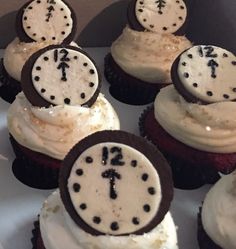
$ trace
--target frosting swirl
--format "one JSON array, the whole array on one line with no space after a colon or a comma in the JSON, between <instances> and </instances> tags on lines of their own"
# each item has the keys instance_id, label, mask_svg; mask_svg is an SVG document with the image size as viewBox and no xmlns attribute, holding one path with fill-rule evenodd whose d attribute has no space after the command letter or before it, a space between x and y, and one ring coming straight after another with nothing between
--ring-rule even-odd
<instances>
[{"instance_id":1,"label":"frosting swirl","mask_svg":"<svg viewBox=\"0 0 236 249\"><path fill-rule=\"evenodd\" d=\"M151 83L171 83L170 74L170 69L172 64L174 60L179 54L181 52L190 47L191 47L191 44L186 37L182 36L175 36L172 34L162 34L145 31L143 32L139 32L131 29L127 26L123 31L120 37L112 44L111 49L111 53L113 58L118 65L127 73L141 80Z\"/></svg>"},{"instance_id":2,"label":"frosting swirl","mask_svg":"<svg viewBox=\"0 0 236 249\"><path fill-rule=\"evenodd\" d=\"M91 108L77 106L61 105L48 108L43 108L33 107L28 101L23 93L17 95L16 99L10 107L8 111L8 129L12 136L22 145L30 149L47 155L57 159L62 160L72 147L80 140L84 138L84 137L97 131L106 130L114 130L120 128L119 120L115 111L111 105L101 93Z\"/></svg>"},{"instance_id":3,"label":"frosting swirl","mask_svg":"<svg viewBox=\"0 0 236 249\"><path fill-rule=\"evenodd\" d=\"M178 94L173 85L162 88L155 100L154 106L155 118L164 129L172 136L176 139L191 147L204 151L218 153L232 153L236 152L236 121L235 114L236 103L229 101L214 103L206 105L200 105L187 102Z\"/></svg>"},{"instance_id":4,"label":"frosting swirl","mask_svg":"<svg viewBox=\"0 0 236 249\"><path fill-rule=\"evenodd\" d=\"M236 202L236 172L233 172L232 174L224 176L217 182L207 194L203 204L202 211L202 221L204 229L214 242L224 249L236 249L236 239L235 235L236 223L236 208L235 210Z\"/></svg>"},{"instance_id":5,"label":"frosting swirl","mask_svg":"<svg viewBox=\"0 0 236 249\"><path fill-rule=\"evenodd\" d=\"M20 81L21 77L21 72L23 67L25 63L32 54L41 49L50 45L52 45L52 41L51 43L45 41L39 42L32 42L30 43L20 42L19 38L15 38L6 48L4 52L3 62L6 70L11 77L18 81ZM77 47L77 44L73 42L70 44Z\"/></svg>"},{"instance_id":6,"label":"frosting swirl","mask_svg":"<svg viewBox=\"0 0 236 249\"><path fill-rule=\"evenodd\" d=\"M73 249L91 249L95 248L100 249L121 249L125 248L132 249L141 249L145 248L154 249L178 249L177 242L176 229L170 212L167 213L163 221L149 233L141 235L121 236L93 236L85 232L75 224L65 210L59 196L59 192L57 191L52 194L44 204L40 216L40 229L45 247L48 249L62 249L66 248Z\"/></svg>"}]
</instances>

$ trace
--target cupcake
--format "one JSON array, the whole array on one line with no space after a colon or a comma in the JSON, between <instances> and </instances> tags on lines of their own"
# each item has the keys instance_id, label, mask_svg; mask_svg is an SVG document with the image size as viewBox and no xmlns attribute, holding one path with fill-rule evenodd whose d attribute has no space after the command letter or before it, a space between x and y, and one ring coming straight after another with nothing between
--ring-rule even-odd
<instances>
[{"instance_id":1,"label":"cupcake","mask_svg":"<svg viewBox=\"0 0 236 249\"><path fill-rule=\"evenodd\" d=\"M115 111L111 105L100 92L101 81L97 68L90 56L77 47L52 45L33 54L23 67L22 76L22 87L23 91L17 95L15 100L11 105L8 111L8 127L10 135L10 139L16 156L13 166L13 171L17 178L27 185L38 188L54 188L58 186L58 174L61 163L65 156L75 143L92 133L102 130L119 129L119 120Z\"/></svg>"},{"instance_id":2,"label":"cupcake","mask_svg":"<svg viewBox=\"0 0 236 249\"><path fill-rule=\"evenodd\" d=\"M163 87L171 83L170 72L171 66L178 54L191 46L191 42L183 35L189 18L188 11L188 7L183 0L177 1L169 0L163 1L145 0L144 1L132 0L128 7L128 25L124 28L123 32L117 40L112 43L110 52L105 59L105 75L107 80L110 84L110 93L118 100L128 104L139 105L146 104L153 102L158 91Z\"/></svg>"},{"instance_id":3,"label":"cupcake","mask_svg":"<svg viewBox=\"0 0 236 249\"><path fill-rule=\"evenodd\" d=\"M62 164L59 181L59 190L53 193L44 203L39 217L39 225L35 226L33 244L35 249L67 248L72 249L89 249L93 248L102 249L121 249L125 248L140 249L146 248L165 249L178 249L177 243L176 228L169 210L170 205L173 195L173 186L171 178L171 172L167 163L163 157L154 146L148 143L142 138L123 131L102 131L91 135L82 140L69 152Z\"/></svg>"},{"instance_id":4,"label":"cupcake","mask_svg":"<svg viewBox=\"0 0 236 249\"><path fill-rule=\"evenodd\" d=\"M236 213L235 209L236 201L236 172L233 172L232 174L222 177L211 189L207 194L202 207L199 214L198 219L198 241L200 249L235 249L236 247L235 226L236 228Z\"/></svg>"},{"instance_id":5,"label":"cupcake","mask_svg":"<svg viewBox=\"0 0 236 249\"><path fill-rule=\"evenodd\" d=\"M74 12L68 4L61 0L55 0L51 1L43 0L31 0L24 5L18 12L16 19L16 29L17 37L9 44L5 50L3 58L0 63L0 96L6 101L10 103L14 102L15 97L21 90L21 86L20 82L22 69L25 63L30 56L37 51L52 44L66 44L77 45L72 41L76 31L76 18Z\"/></svg>"},{"instance_id":6,"label":"cupcake","mask_svg":"<svg viewBox=\"0 0 236 249\"><path fill-rule=\"evenodd\" d=\"M165 155L168 159L172 168L176 187L185 188L192 188L200 186L206 183L213 183L219 178L218 171L224 174L232 172L236 167L236 155L235 138L236 125L234 115L236 105L235 101L236 97L236 84L235 80L236 72L236 58L234 54L222 48L208 45L199 45L191 48L182 53L176 60L172 67L172 79L174 84L166 87L162 89L155 99L154 108L145 111L140 119L140 126L141 134L151 140Z\"/></svg>"}]
</instances>

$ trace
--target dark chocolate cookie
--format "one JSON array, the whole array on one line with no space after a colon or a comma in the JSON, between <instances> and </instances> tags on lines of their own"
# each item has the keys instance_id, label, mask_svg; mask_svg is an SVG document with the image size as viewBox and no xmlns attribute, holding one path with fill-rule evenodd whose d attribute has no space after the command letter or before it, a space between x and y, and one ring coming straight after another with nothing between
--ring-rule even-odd
<instances>
[{"instance_id":1,"label":"dark chocolate cookie","mask_svg":"<svg viewBox=\"0 0 236 249\"><path fill-rule=\"evenodd\" d=\"M178 92L189 102L202 104L206 104L225 101L236 101L236 58L234 54L222 48L209 45L196 45L180 54L172 65L171 74L172 80Z\"/></svg>"},{"instance_id":2,"label":"dark chocolate cookie","mask_svg":"<svg viewBox=\"0 0 236 249\"><path fill-rule=\"evenodd\" d=\"M31 42L35 41L40 42L44 41L51 42L55 42L59 43L68 44L72 41L75 35L76 31L76 18L75 14L72 9L68 4L61 0L31 0L24 5L19 11L16 18L16 30L17 34L21 41L27 42Z\"/></svg>"},{"instance_id":3,"label":"dark chocolate cookie","mask_svg":"<svg viewBox=\"0 0 236 249\"><path fill-rule=\"evenodd\" d=\"M32 105L40 107L48 107L52 105L65 105L63 104L71 105L92 106L96 100L100 90L101 84L100 76L97 68L94 62L86 52L76 47L69 46L51 45L37 52L31 56L22 69L22 89L28 99Z\"/></svg>"},{"instance_id":4,"label":"dark chocolate cookie","mask_svg":"<svg viewBox=\"0 0 236 249\"><path fill-rule=\"evenodd\" d=\"M173 186L170 168L164 158L156 148L144 139L123 131L102 131L89 136L77 144L70 152L65 159L60 173L59 184L62 200L68 212L77 225L87 232L93 235L99 235L108 234L117 236L121 235L138 234L142 234L151 230L161 222L168 211L173 197Z\"/></svg>"},{"instance_id":5,"label":"dark chocolate cookie","mask_svg":"<svg viewBox=\"0 0 236 249\"><path fill-rule=\"evenodd\" d=\"M185 33L185 30L188 18L188 9L186 4L184 0L132 0L129 5L127 13L128 15L128 22L131 28L138 31L148 30L149 31L159 33L172 33L177 35L181 35Z\"/></svg>"}]
</instances>

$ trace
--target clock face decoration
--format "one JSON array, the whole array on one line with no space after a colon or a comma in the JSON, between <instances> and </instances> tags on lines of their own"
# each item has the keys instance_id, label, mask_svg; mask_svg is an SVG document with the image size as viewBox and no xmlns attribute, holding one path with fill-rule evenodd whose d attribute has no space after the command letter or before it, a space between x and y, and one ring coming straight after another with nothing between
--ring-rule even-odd
<instances>
[{"instance_id":1,"label":"clock face decoration","mask_svg":"<svg viewBox=\"0 0 236 249\"><path fill-rule=\"evenodd\" d=\"M184 1L182 0L132 0L128 8L128 20L130 25L133 29L141 31L142 30L146 30L157 33L174 33L178 35L183 34L184 29L183 29L187 19L187 7Z\"/></svg>"},{"instance_id":2,"label":"clock face decoration","mask_svg":"<svg viewBox=\"0 0 236 249\"><path fill-rule=\"evenodd\" d=\"M26 63L22 71L22 88L26 96L33 106L48 107L51 105L85 105L90 106L95 102L100 90L100 77L96 66L92 59L82 50L78 48L69 46L60 46L52 45L41 50L34 54Z\"/></svg>"},{"instance_id":3,"label":"clock face decoration","mask_svg":"<svg viewBox=\"0 0 236 249\"><path fill-rule=\"evenodd\" d=\"M140 234L149 231L155 227L164 217L169 208L173 189L171 175L167 164L154 147L150 145L143 139L122 131L102 131L94 134L88 137L75 146L64 161L59 182L62 199L66 209L74 221L85 231L94 235L104 234L117 235ZM150 157L143 154L144 151L150 153L156 153ZM128 139L132 143L123 143Z\"/></svg>"},{"instance_id":4,"label":"clock face decoration","mask_svg":"<svg viewBox=\"0 0 236 249\"><path fill-rule=\"evenodd\" d=\"M72 9L64 1L60 0L34 0L27 3L22 7L18 13L16 20L17 33L19 37L22 41L29 42L35 41L40 42L45 42L70 43L74 37L76 29L76 19Z\"/></svg>"},{"instance_id":5,"label":"clock face decoration","mask_svg":"<svg viewBox=\"0 0 236 249\"><path fill-rule=\"evenodd\" d=\"M175 61L172 67L172 79L176 88L179 92L187 101L205 104L226 101L236 101L236 58L234 54L222 48L209 45L199 45L191 48L182 53Z\"/></svg>"}]
</instances>

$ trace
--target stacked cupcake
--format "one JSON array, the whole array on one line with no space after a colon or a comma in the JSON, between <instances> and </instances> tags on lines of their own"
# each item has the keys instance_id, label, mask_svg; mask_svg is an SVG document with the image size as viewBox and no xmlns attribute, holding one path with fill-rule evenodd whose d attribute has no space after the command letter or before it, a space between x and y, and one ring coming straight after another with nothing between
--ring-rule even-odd
<instances>
[{"instance_id":1,"label":"stacked cupcake","mask_svg":"<svg viewBox=\"0 0 236 249\"><path fill-rule=\"evenodd\" d=\"M140 126L141 134L151 140L164 154L168 159L172 168L176 186L183 188L192 188L200 186L205 183L214 183L219 177L217 173L219 171L225 174L232 172L236 167L236 148L235 143L236 139L235 135L236 127L235 119L236 97L236 85L235 81L236 73L236 58L234 54L222 48L208 45L199 45L191 48L179 55L172 67L172 78L174 85L163 88L157 96L153 108L145 111L140 120Z\"/></svg>"},{"instance_id":2,"label":"stacked cupcake","mask_svg":"<svg viewBox=\"0 0 236 249\"><path fill-rule=\"evenodd\" d=\"M184 35L189 18L189 6L183 0L177 1L168 0L164 1L146 0L142 1L138 0L132 0L129 5L128 10L128 26L124 29L122 35L111 45L111 52L105 57L105 75L110 85L110 93L117 99L125 103L137 105L147 104L153 102L158 91L163 87L171 83L170 72L170 68L177 55L192 45Z\"/></svg>"},{"instance_id":3,"label":"stacked cupcake","mask_svg":"<svg viewBox=\"0 0 236 249\"><path fill-rule=\"evenodd\" d=\"M58 186L58 174L61 162L74 144L91 133L102 130L119 129L119 120L113 108L103 95L100 93L101 81L98 70L94 62L90 56L82 50L76 47L55 45L52 45L43 49L32 55L23 67L21 81L23 92L18 94L15 100L10 107L8 113L8 126L11 142L16 155L16 158L13 164L13 170L16 177L26 184L38 188L54 188Z\"/></svg>"},{"instance_id":4,"label":"stacked cupcake","mask_svg":"<svg viewBox=\"0 0 236 249\"><path fill-rule=\"evenodd\" d=\"M70 151L63 162L59 180L59 191L54 192L45 202L42 208L39 219L40 224L35 226L33 242L34 249L50 249L54 248L61 249L67 248L74 249L89 249L93 248L102 249L121 249L125 248L136 249L150 248L157 249L178 249L176 231L169 209L173 194L173 187L170 168L165 160L155 147L142 138L123 131L102 131L91 135L82 140Z\"/></svg>"},{"instance_id":5,"label":"stacked cupcake","mask_svg":"<svg viewBox=\"0 0 236 249\"><path fill-rule=\"evenodd\" d=\"M32 0L28 2L18 11L15 24L17 36L5 49L4 56L0 64L0 96L6 101L11 103L14 101L15 97L21 90L21 72L24 64L31 55L37 51L47 46L54 44L70 44L74 38L76 31L76 17L72 9L68 4L61 0L48 1L46 0ZM72 45L76 45L73 41Z\"/></svg>"}]
</instances>

